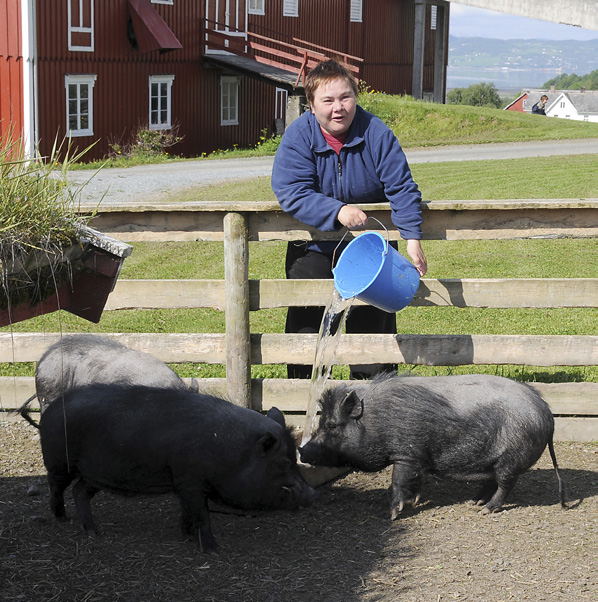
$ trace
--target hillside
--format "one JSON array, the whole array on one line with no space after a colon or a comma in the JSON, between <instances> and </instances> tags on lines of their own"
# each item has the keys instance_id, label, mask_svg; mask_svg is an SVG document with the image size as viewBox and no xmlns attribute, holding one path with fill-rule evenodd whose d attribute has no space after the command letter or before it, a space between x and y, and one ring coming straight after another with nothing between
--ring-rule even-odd
<instances>
[{"instance_id":1,"label":"hillside","mask_svg":"<svg viewBox=\"0 0 598 602\"><path fill-rule=\"evenodd\" d=\"M557 70L564 73L582 75L592 72L598 67L598 31L597 39L588 41L520 40L506 40L475 37L449 37L449 66L455 68L484 69L544 69Z\"/></svg>"}]
</instances>

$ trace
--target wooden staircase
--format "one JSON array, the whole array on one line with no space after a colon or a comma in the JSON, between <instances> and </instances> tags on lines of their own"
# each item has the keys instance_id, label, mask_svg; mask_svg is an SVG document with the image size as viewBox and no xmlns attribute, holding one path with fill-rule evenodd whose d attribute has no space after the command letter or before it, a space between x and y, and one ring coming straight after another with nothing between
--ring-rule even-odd
<instances>
[{"instance_id":1,"label":"wooden staircase","mask_svg":"<svg viewBox=\"0 0 598 602\"><path fill-rule=\"evenodd\" d=\"M205 19L203 55L205 59L258 73L263 77L296 88L303 86L306 75L322 60L333 58L344 64L358 81L360 78L363 59L293 37L288 41L280 40L251 31L244 31L228 27L219 22Z\"/></svg>"}]
</instances>

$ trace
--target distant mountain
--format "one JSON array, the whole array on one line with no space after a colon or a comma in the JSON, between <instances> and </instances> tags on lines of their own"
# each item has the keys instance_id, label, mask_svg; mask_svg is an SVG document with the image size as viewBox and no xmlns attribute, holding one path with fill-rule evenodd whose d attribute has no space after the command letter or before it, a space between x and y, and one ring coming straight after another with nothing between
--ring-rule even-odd
<instances>
[{"instance_id":1,"label":"distant mountain","mask_svg":"<svg viewBox=\"0 0 598 602\"><path fill-rule=\"evenodd\" d=\"M570 74L584 75L598 69L598 39L587 41L524 40L520 39L506 40L476 37L461 37L449 36L449 67L454 68L483 69L545 69Z\"/></svg>"}]
</instances>

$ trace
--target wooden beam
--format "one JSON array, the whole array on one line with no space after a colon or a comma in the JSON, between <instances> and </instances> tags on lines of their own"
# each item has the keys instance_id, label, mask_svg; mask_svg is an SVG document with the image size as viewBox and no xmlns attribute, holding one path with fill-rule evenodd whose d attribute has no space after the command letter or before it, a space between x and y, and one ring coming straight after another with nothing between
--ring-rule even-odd
<instances>
[{"instance_id":1,"label":"wooden beam","mask_svg":"<svg viewBox=\"0 0 598 602\"><path fill-rule=\"evenodd\" d=\"M540 366L589 366L598 364L598 336L540 335L434 335L346 334L341 336L336 356L336 365L379 363L394 363L439 366L469 365L473 364L490 365L510 364ZM152 334L102 334L132 348L151 353L166 363L192 363L225 364L225 334L211 333L176 334L168 333ZM250 334L252 365L298 363L313 364L318 334ZM37 361L49 346L69 334L49 333L0 333L0 363Z\"/></svg>"},{"instance_id":2,"label":"wooden beam","mask_svg":"<svg viewBox=\"0 0 598 602\"><path fill-rule=\"evenodd\" d=\"M411 306L447 306L477 308L532 308L595 307L598 296L598 279L567 278L556 279L422 279ZM217 309L223 311L225 306L225 281L207 279L203 280L119 280L106 305L106 310L138 309L175 309L200 307ZM268 279L270 280L249 280L249 301L251 310L292 306L327 306L334 286L333 280L294 280ZM354 305L364 305L361 301L355 300Z\"/></svg>"},{"instance_id":3,"label":"wooden beam","mask_svg":"<svg viewBox=\"0 0 598 602\"><path fill-rule=\"evenodd\" d=\"M196 201L183 204L138 204L106 205L92 222L93 227L107 234L128 242L151 241L224 240L223 217L228 212L242 212L248 216L248 240L339 240L344 232L320 232L314 228L310 228L281 211L279 206L275 201L237 202ZM543 237L547 238L568 237L598 237L598 199L475 201L433 201L422 204L424 218L423 225L424 239L439 240L511 239ZM400 236L390 219L389 205L385 203L360 205L371 216L382 222L387 229L390 240L399 240ZM367 229L387 234L385 230L372 220ZM360 231L354 231L348 237L359 235ZM80 211L85 212L86 207L82 206Z\"/></svg>"}]
</instances>

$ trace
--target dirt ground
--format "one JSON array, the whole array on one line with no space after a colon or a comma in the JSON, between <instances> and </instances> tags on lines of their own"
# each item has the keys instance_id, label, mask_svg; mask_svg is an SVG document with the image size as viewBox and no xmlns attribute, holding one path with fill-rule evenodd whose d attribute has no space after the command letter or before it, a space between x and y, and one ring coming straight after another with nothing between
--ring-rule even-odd
<instances>
[{"instance_id":1,"label":"dirt ground","mask_svg":"<svg viewBox=\"0 0 598 602\"><path fill-rule=\"evenodd\" d=\"M394 522L389 521L387 491L390 481L390 470L374 474L353 473L320 487L318 500L311 508L295 512L245 513L213 512L213 529L221 550L218 558L201 555L195 542L185 540L179 530L179 505L173 496L125 498L102 492L95 497L91 507L104 535L94 540L80 532L76 522L58 523L51 517L37 430L22 422L0 422L0 601L213 602L443 602L447 601L504 602L568 602L598 599L598 444L558 443L555 449L573 508L565 512L559 506L556 480L547 452L533 469L521 477L501 513L485 516L468 502L477 486L429 478L425 484L421 503ZM75 515L71 496L67 491L67 513Z\"/></svg>"}]
</instances>

